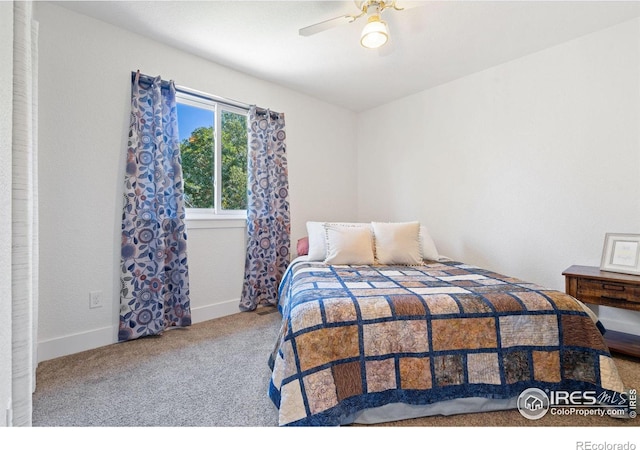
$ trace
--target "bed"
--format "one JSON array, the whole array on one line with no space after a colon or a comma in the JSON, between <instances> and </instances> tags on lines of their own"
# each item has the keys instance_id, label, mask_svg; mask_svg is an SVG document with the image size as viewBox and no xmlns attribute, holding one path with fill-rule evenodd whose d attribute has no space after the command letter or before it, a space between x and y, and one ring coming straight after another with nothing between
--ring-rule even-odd
<instances>
[{"instance_id":1,"label":"bed","mask_svg":"<svg viewBox=\"0 0 640 450\"><path fill-rule=\"evenodd\" d=\"M306 255L293 259L280 282L278 307L282 316L281 328L269 364L272 370L268 395L278 409L280 426L334 426L355 423L376 423L439 414L455 414L516 408L518 396L527 388L555 391L594 391L607 394L624 392L623 385L602 335L603 327L586 306L567 294L467 264L438 256L436 260L424 259L422 250L419 264L380 263L376 250L385 240L372 237L374 259L347 265L336 258L319 260Z\"/></svg>"}]
</instances>

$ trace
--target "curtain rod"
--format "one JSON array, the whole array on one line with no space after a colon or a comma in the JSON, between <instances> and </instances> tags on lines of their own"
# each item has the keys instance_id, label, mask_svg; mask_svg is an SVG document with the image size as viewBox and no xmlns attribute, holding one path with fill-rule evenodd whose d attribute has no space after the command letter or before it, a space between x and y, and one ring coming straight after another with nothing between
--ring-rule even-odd
<instances>
[{"instance_id":1,"label":"curtain rod","mask_svg":"<svg viewBox=\"0 0 640 450\"><path fill-rule=\"evenodd\" d=\"M219 103L224 104L228 106L232 106L248 111L252 105L247 104L237 101L217 96L200 91L194 90L194 89L179 85L176 85L176 90L185 93L208 100L213 100Z\"/></svg>"},{"instance_id":2,"label":"curtain rod","mask_svg":"<svg viewBox=\"0 0 640 450\"><path fill-rule=\"evenodd\" d=\"M268 112L272 118L276 118L280 117L281 113L269 110L271 109L259 107L255 105L251 105L234 100L210 94L190 88L178 85L176 85L176 90L208 100L212 100L229 106L233 106L244 110L248 112L251 107L255 106L257 115L266 115Z\"/></svg>"},{"instance_id":3,"label":"curtain rod","mask_svg":"<svg viewBox=\"0 0 640 450\"><path fill-rule=\"evenodd\" d=\"M234 100L221 97L210 94L180 85L175 85L176 90L185 93L208 100L212 100L229 106L233 106L248 111L253 105L248 104ZM279 118L280 113L256 106L256 112L261 115L265 114L269 112L271 117L275 116ZM148 75L140 74L140 78L149 83L156 78ZM132 71L132 81L134 81L136 74L140 71ZM162 86L164 87L168 86L168 82L162 79Z\"/></svg>"}]
</instances>

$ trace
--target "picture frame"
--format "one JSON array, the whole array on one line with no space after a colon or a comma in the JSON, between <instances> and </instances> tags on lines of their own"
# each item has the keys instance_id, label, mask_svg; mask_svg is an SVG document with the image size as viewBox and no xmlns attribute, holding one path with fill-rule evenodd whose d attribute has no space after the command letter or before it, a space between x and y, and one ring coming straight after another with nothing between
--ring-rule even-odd
<instances>
[{"instance_id":1,"label":"picture frame","mask_svg":"<svg viewBox=\"0 0 640 450\"><path fill-rule=\"evenodd\" d=\"M610 233L606 233L603 248L600 270L619 273L635 275L640 275L640 234Z\"/></svg>"}]
</instances>

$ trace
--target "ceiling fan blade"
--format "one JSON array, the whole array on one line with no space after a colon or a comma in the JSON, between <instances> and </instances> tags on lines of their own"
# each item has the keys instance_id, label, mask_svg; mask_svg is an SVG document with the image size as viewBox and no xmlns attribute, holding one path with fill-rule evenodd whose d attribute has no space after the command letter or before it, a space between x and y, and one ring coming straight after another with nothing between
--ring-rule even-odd
<instances>
[{"instance_id":1,"label":"ceiling fan blade","mask_svg":"<svg viewBox=\"0 0 640 450\"><path fill-rule=\"evenodd\" d=\"M332 19L327 20L299 29L299 35L304 36L309 36L338 26L350 23L355 20L354 16L347 15L343 15Z\"/></svg>"}]
</instances>

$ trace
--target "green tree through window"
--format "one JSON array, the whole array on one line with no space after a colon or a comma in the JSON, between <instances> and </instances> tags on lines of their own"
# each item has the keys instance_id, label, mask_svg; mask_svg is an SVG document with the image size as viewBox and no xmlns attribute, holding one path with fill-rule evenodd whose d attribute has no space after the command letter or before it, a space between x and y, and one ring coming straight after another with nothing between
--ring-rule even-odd
<instances>
[{"instance_id":1,"label":"green tree through window","mask_svg":"<svg viewBox=\"0 0 640 450\"><path fill-rule=\"evenodd\" d=\"M248 140L247 135L247 120L246 115L241 115L223 110L221 119L222 127L222 159L222 179L221 202L222 208L226 210L245 210L247 206L247 144Z\"/></svg>"},{"instance_id":2,"label":"green tree through window","mask_svg":"<svg viewBox=\"0 0 640 450\"><path fill-rule=\"evenodd\" d=\"M214 146L213 127L206 128L201 127L194 130L189 138L183 140L180 145L182 163L184 186L185 203L187 208L214 208Z\"/></svg>"},{"instance_id":3,"label":"green tree through window","mask_svg":"<svg viewBox=\"0 0 640 450\"><path fill-rule=\"evenodd\" d=\"M246 210L247 200L247 117L244 111L222 106L213 101L208 102L194 101L182 94L178 99L178 118L181 140L180 144L186 208L211 209L217 212ZM215 132L217 125L219 132Z\"/></svg>"}]
</instances>

